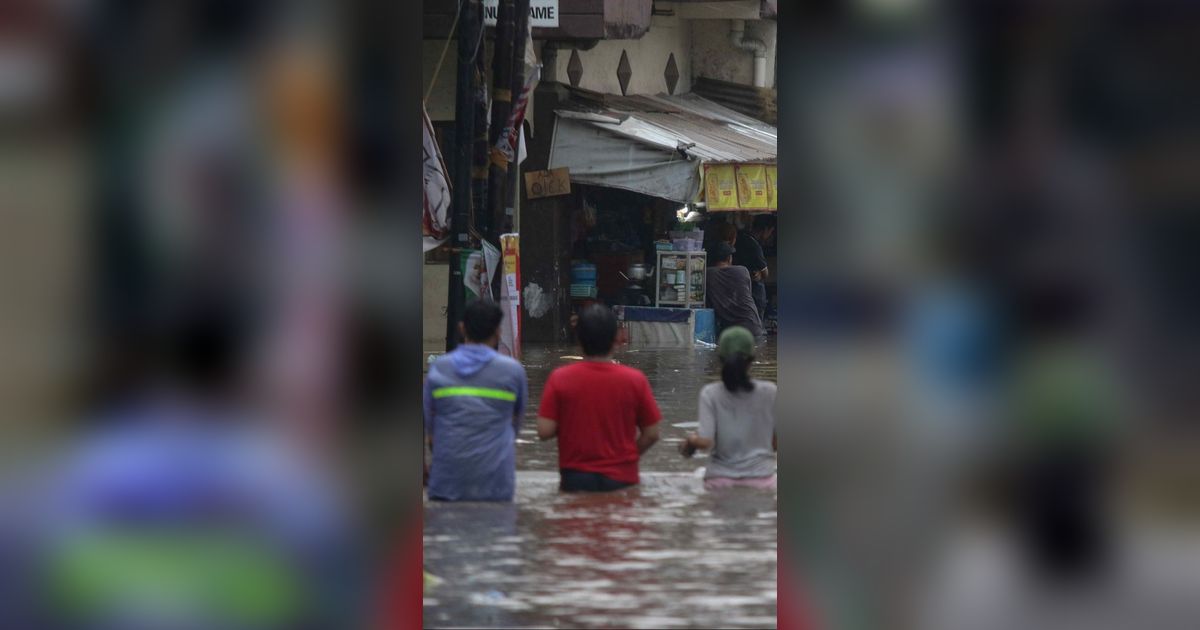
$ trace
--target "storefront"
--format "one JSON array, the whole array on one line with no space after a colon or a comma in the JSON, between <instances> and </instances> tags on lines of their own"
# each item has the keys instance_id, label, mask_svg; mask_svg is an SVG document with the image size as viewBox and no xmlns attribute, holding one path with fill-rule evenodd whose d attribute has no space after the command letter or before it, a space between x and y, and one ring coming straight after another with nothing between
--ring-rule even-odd
<instances>
[{"instance_id":1,"label":"storefront","mask_svg":"<svg viewBox=\"0 0 1200 630\"><path fill-rule=\"evenodd\" d=\"M705 311L707 257L703 247L705 234L698 229L710 214L723 213L775 212L777 208L775 169L776 136L774 128L693 95L620 97L580 91L556 110L557 119L549 162L551 168L568 168L572 185L570 250L571 270L570 293L574 309L594 300L620 308L634 344L642 336L648 345L681 345L695 340L712 341L712 314Z\"/></svg>"}]
</instances>

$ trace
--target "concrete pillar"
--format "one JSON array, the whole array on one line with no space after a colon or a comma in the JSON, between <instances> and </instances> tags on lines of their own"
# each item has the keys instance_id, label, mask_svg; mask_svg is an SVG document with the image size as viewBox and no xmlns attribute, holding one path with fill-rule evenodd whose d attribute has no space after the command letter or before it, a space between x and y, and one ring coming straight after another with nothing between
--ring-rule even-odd
<instances>
[{"instance_id":1,"label":"concrete pillar","mask_svg":"<svg viewBox=\"0 0 1200 630\"><path fill-rule=\"evenodd\" d=\"M534 343L561 342L567 340L566 325L569 314L569 236L572 195L529 200L522 180L520 184L521 206L521 262L522 291L533 284L539 286L550 301L551 308L539 317L533 317L523 294L524 322L523 340ZM528 140L528 155L521 172L541 171L547 168L553 133L557 103L566 98L566 88L552 80L554 75L548 71L535 90L534 127L536 135ZM544 67L553 69L553 52L544 52Z\"/></svg>"}]
</instances>

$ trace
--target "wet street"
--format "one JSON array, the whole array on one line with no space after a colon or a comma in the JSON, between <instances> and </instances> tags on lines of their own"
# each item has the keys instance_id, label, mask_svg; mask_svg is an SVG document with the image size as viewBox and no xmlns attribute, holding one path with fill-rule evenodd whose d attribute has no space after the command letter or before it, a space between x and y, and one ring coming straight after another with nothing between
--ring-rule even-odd
<instances>
[{"instance_id":1,"label":"wet street","mask_svg":"<svg viewBox=\"0 0 1200 630\"><path fill-rule=\"evenodd\" d=\"M684 460L676 450L686 433L694 429L699 389L719 376L714 349L624 349L615 355L616 360L646 372L663 414L662 440L641 461L641 486L603 495L567 495L557 491L557 452L555 442L538 443L535 431L536 405L548 375L554 368L579 360L576 347L527 347L524 359L530 382L531 405L517 445L517 497L513 504L425 504L425 568L437 579L425 589L424 620L428 627L766 628L776 625L776 492L743 489L710 493L702 488L704 457ZM762 351L754 371L757 378L776 379L774 341Z\"/></svg>"}]
</instances>

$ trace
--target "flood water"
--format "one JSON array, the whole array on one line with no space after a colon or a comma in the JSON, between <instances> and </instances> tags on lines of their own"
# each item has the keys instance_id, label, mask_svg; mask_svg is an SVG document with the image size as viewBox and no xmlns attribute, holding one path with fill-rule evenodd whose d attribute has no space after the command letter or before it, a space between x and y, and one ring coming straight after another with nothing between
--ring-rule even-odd
<instances>
[{"instance_id":1,"label":"flood water","mask_svg":"<svg viewBox=\"0 0 1200 630\"><path fill-rule=\"evenodd\" d=\"M613 358L620 363L639 369L646 374L662 413L661 441L644 456L640 464L642 471L692 472L704 465L702 453L691 460L683 459L675 450L688 432L695 430L699 391L706 384L719 380L719 365L715 349L698 348L633 349L627 348L617 352ZM557 470L557 442L538 442L536 434L537 405L546 380L553 369L579 360L579 349L574 347L537 346L526 349L522 362L525 366L529 381L531 404L517 444L517 470ZM761 348L751 373L756 378L775 381L777 373L775 340L771 339Z\"/></svg>"},{"instance_id":2,"label":"flood water","mask_svg":"<svg viewBox=\"0 0 1200 630\"><path fill-rule=\"evenodd\" d=\"M713 349L627 349L617 352L616 361L645 371L664 415L662 441L642 458L640 486L607 494L563 494L558 491L556 442L538 443L535 432L536 405L547 377L554 368L578 360L575 347L527 347L524 359L530 381L531 405L517 445L517 495L513 504L425 503L424 565L437 580L424 591L424 620L426 627L765 628L776 626L776 491L741 489L706 492L702 485L704 458L683 459L676 450L683 437L694 428L699 389L719 376ZM754 371L757 378L775 380L775 354L773 342L763 350Z\"/></svg>"}]
</instances>

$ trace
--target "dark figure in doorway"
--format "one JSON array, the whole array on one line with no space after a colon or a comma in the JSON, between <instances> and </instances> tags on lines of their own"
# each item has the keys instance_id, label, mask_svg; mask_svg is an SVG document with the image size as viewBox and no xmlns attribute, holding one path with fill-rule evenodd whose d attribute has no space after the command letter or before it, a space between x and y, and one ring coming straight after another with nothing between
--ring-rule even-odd
<instances>
[{"instance_id":1,"label":"dark figure in doorway","mask_svg":"<svg viewBox=\"0 0 1200 630\"><path fill-rule=\"evenodd\" d=\"M753 299L750 273L745 267L732 264L734 249L726 242L719 242L713 246L709 259L714 265L707 269L706 299L708 307L714 310L719 331L731 326L743 326L757 338L763 335L761 319Z\"/></svg>"},{"instance_id":2,"label":"dark figure in doorway","mask_svg":"<svg viewBox=\"0 0 1200 630\"><path fill-rule=\"evenodd\" d=\"M767 301L765 281L769 271L762 244L769 240L775 229L775 216L763 214L755 216L750 230L727 230L727 234L731 231L734 238L733 245L735 249L733 264L747 268L751 275L752 283L752 294L760 319L765 317Z\"/></svg>"}]
</instances>

